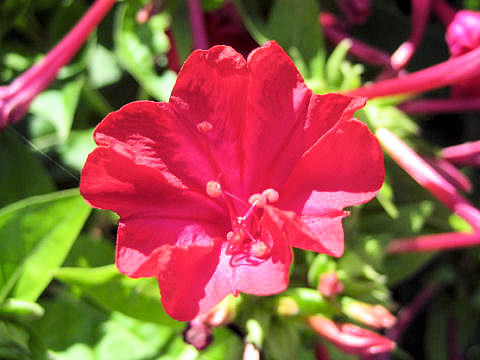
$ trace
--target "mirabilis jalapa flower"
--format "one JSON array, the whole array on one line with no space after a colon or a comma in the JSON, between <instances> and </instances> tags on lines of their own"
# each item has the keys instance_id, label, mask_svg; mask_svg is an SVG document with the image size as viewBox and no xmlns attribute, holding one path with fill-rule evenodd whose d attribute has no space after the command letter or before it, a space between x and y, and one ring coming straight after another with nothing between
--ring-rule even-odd
<instances>
[{"instance_id":1,"label":"mirabilis jalapa flower","mask_svg":"<svg viewBox=\"0 0 480 360\"><path fill-rule=\"evenodd\" d=\"M193 52L182 67L168 103L145 101L133 102L108 115L95 129L94 138L99 147L90 154L81 173L80 192L92 206L113 210L120 215L117 239L116 262L119 271L131 277L157 277L164 307L174 319L186 321L209 310L228 294L241 292L258 295L269 295L283 291L288 285L289 268L292 261L291 246L337 256L344 252L342 220L346 215L345 207L369 201L379 191L384 175L382 152L376 139L364 124L352 118L354 111L364 106L364 99L335 94L315 95L306 85L290 59L275 42L268 42L245 58L226 45Z\"/></svg>"}]
</instances>

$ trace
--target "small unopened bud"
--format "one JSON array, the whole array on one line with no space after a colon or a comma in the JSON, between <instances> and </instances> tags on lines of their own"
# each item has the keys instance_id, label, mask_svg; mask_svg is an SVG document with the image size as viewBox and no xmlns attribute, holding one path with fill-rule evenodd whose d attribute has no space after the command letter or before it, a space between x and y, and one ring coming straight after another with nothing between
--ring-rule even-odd
<instances>
[{"instance_id":1,"label":"small unopened bud","mask_svg":"<svg viewBox=\"0 0 480 360\"><path fill-rule=\"evenodd\" d=\"M332 272L326 273L320 275L318 287L318 291L323 295L328 298L332 297L338 294L343 292L344 288L343 284L340 281L336 272Z\"/></svg>"},{"instance_id":2,"label":"small unopened bud","mask_svg":"<svg viewBox=\"0 0 480 360\"><path fill-rule=\"evenodd\" d=\"M221 192L221 187L219 183L215 181L208 181L206 185L206 191L207 195L213 198L216 198L221 196L222 190Z\"/></svg>"},{"instance_id":3,"label":"small unopened bud","mask_svg":"<svg viewBox=\"0 0 480 360\"><path fill-rule=\"evenodd\" d=\"M396 323L396 317L390 313L388 309L381 305L371 305L345 296L342 300L342 309L345 314L351 318L363 324L376 328L388 328L392 326Z\"/></svg>"},{"instance_id":4,"label":"small unopened bud","mask_svg":"<svg viewBox=\"0 0 480 360\"><path fill-rule=\"evenodd\" d=\"M189 322L183 333L183 338L185 342L192 345L198 350L203 350L209 346L213 339L212 332L209 326L205 324L197 318Z\"/></svg>"},{"instance_id":5,"label":"small unopened bud","mask_svg":"<svg viewBox=\"0 0 480 360\"><path fill-rule=\"evenodd\" d=\"M260 352L253 343L246 343L244 349L242 360L260 360Z\"/></svg>"},{"instance_id":6,"label":"small unopened bud","mask_svg":"<svg viewBox=\"0 0 480 360\"><path fill-rule=\"evenodd\" d=\"M297 315L300 311L300 309L298 303L291 297L286 296L280 298L278 303L277 310L278 314L282 315L283 316L292 316Z\"/></svg>"}]
</instances>

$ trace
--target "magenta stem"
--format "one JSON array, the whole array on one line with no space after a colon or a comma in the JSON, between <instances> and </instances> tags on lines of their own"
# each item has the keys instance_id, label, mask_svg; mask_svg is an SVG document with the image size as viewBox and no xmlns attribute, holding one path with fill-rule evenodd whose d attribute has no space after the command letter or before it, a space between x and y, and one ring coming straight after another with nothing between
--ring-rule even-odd
<instances>
[{"instance_id":1,"label":"magenta stem","mask_svg":"<svg viewBox=\"0 0 480 360\"><path fill-rule=\"evenodd\" d=\"M415 180L435 196L457 215L463 218L475 228L480 230L480 211L473 206L458 193L455 187L446 180L424 160L395 135L386 129L382 128L376 131L377 137L385 149L396 162Z\"/></svg>"},{"instance_id":2,"label":"magenta stem","mask_svg":"<svg viewBox=\"0 0 480 360\"><path fill-rule=\"evenodd\" d=\"M398 78L380 81L371 85L361 87L350 91L344 93L351 96L361 96L371 98L409 93L417 93L453 84L467 80L480 75L480 47L465 54L430 67Z\"/></svg>"},{"instance_id":3,"label":"magenta stem","mask_svg":"<svg viewBox=\"0 0 480 360\"><path fill-rule=\"evenodd\" d=\"M452 113L459 112L476 111L480 110L480 97L473 97L471 98L459 98L437 99L425 99L408 101L399 105L399 108L405 112L411 114L431 114Z\"/></svg>"},{"instance_id":4,"label":"magenta stem","mask_svg":"<svg viewBox=\"0 0 480 360\"><path fill-rule=\"evenodd\" d=\"M411 0L412 13L411 32L408 40L400 45L400 46L393 54L391 58L391 64L394 69L399 69L404 68L415 52L423 37L428 19L432 0Z\"/></svg>"},{"instance_id":5,"label":"magenta stem","mask_svg":"<svg viewBox=\"0 0 480 360\"><path fill-rule=\"evenodd\" d=\"M443 149L441 153L441 157L458 165L475 166L480 167L480 141L474 141L448 147Z\"/></svg>"},{"instance_id":6,"label":"magenta stem","mask_svg":"<svg viewBox=\"0 0 480 360\"><path fill-rule=\"evenodd\" d=\"M387 330L386 334L388 338L394 341L398 341L401 337L412 321L421 309L429 302L433 295L436 290L436 285L428 285L422 289L420 293L414 298L412 302L399 313L397 317L397 322L395 326Z\"/></svg>"},{"instance_id":7,"label":"magenta stem","mask_svg":"<svg viewBox=\"0 0 480 360\"><path fill-rule=\"evenodd\" d=\"M114 4L116 0L97 0L69 33L40 61L13 81L9 86L3 87L1 93L3 102L6 104L11 99L16 96L20 96L20 98L2 111L0 115L0 124L6 125L19 120L27 109L29 104L37 94L44 90L55 78L61 67L67 64L76 53L99 23ZM12 119L9 117L13 111Z\"/></svg>"},{"instance_id":8,"label":"magenta stem","mask_svg":"<svg viewBox=\"0 0 480 360\"><path fill-rule=\"evenodd\" d=\"M408 238L398 239L391 241L387 249L387 253L394 254L416 252L438 251L462 248L476 246L480 245L480 233L463 233L453 232L451 233L446 233L420 236Z\"/></svg>"},{"instance_id":9,"label":"magenta stem","mask_svg":"<svg viewBox=\"0 0 480 360\"><path fill-rule=\"evenodd\" d=\"M188 0L190 21L193 40L193 44L195 49L208 49L208 42L203 13L201 5L199 0Z\"/></svg>"},{"instance_id":10,"label":"magenta stem","mask_svg":"<svg viewBox=\"0 0 480 360\"><path fill-rule=\"evenodd\" d=\"M390 67L390 58L387 53L352 37L339 26L328 24L335 20L336 20L333 15L324 13L320 16L319 20L322 25L323 31L326 38L335 45L339 43L343 40L347 39L351 42L351 46L349 50L349 53L366 63L377 66Z\"/></svg>"},{"instance_id":11,"label":"magenta stem","mask_svg":"<svg viewBox=\"0 0 480 360\"><path fill-rule=\"evenodd\" d=\"M448 26L453 19L455 15L455 9L451 7L447 1L443 0L433 0L432 7L432 9L435 14L445 26L446 27Z\"/></svg>"}]
</instances>

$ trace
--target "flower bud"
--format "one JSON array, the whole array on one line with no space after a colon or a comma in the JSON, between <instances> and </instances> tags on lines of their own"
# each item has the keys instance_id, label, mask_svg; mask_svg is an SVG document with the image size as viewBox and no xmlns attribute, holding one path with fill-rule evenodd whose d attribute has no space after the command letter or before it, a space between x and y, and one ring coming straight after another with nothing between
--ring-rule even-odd
<instances>
[{"instance_id":1,"label":"flower bud","mask_svg":"<svg viewBox=\"0 0 480 360\"><path fill-rule=\"evenodd\" d=\"M480 45L480 12L478 12L467 10L463 10L457 12L453 20L447 28L446 39L452 58L468 52L476 48Z\"/></svg>"},{"instance_id":2,"label":"flower bud","mask_svg":"<svg viewBox=\"0 0 480 360\"><path fill-rule=\"evenodd\" d=\"M392 351L396 346L393 341L379 334L348 323L344 324L336 323L331 320L320 315L308 317L307 321L313 330L344 352L349 354L370 355L380 354Z\"/></svg>"},{"instance_id":3,"label":"flower bud","mask_svg":"<svg viewBox=\"0 0 480 360\"><path fill-rule=\"evenodd\" d=\"M342 300L342 310L348 317L368 326L376 328L388 328L392 326L396 323L396 317L390 313L388 309L381 305L373 305L358 301L352 298L344 297Z\"/></svg>"},{"instance_id":4,"label":"flower bud","mask_svg":"<svg viewBox=\"0 0 480 360\"><path fill-rule=\"evenodd\" d=\"M341 282L338 278L337 272L331 272L329 273L325 273L320 275L319 279L318 290L321 294L328 298L332 297L338 294L343 292L344 288L343 284Z\"/></svg>"}]
</instances>

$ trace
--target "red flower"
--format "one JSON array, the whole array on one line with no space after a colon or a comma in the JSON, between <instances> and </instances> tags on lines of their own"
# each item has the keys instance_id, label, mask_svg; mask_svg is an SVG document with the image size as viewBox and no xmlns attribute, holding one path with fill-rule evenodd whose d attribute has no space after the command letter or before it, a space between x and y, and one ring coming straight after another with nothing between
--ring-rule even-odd
<instances>
[{"instance_id":1,"label":"red flower","mask_svg":"<svg viewBox=\"0 0 480 360\"><path fill-rule=\"evenodd\" d=\"M289 269L292 259L291 246L339 256L343 253L343 233L341 221L347 215L343 207L368 201L378 192L383 180L382 154L377 141L364 124L352 118L353 113L364 104L364 100L335 94L315 95L307 88L291 60L275 42L270 42L250 53L247 60L228 46L216 46L207 51L196 50L183 65L168 103L134 102L107 116L96 128L94 138L99 147L91 153L82 171L80 189L83 196L92 206L114 210L120 215L116 262L119 270L131 277L157 277L165 310L177 320L189 320L210 309L228 294L242 292L258 295L278 293L287 287Z\"/></svg>"}]
</instances>

